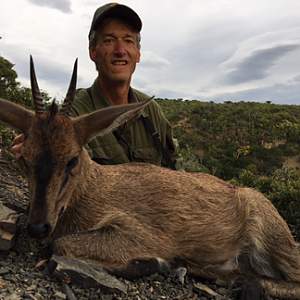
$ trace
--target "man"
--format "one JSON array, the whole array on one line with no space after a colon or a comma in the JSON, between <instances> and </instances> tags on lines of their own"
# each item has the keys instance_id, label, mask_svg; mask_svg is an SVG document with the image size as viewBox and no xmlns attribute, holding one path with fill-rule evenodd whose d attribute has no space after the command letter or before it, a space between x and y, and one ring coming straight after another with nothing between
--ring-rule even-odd
<instances>
[{"instance_id":1,"label":"man","mask_svg":"<svg viewBox=\"0 0 300 300\"><path fill-rule=\"evenodd\" d=\"M89 41L89 54L91 59L95 64L98 72L98 76L90 88L77 90L73 106L72 115L74 117L94 111L108 106L126 104L133 102L146 100L150 97L130 87L132 75L141 56L140 49L140 34L142 23L138 15L129 7L115 3L111 3L100 7L95 12L88 37ZM133 161L150 163L161 166L169 166L173 163L177 170L182 169L182 159L178 152L178 143L173 137L172 128L157 104L153 102L134 118L128 121L114 132L93 139L86 147L92 159L101 164L119 164ZM162 143L172 162L169 165L154 141L145 120L148 116L160 138ZM14 141L13 152L18 160L21 156L20 152L22 137L18 136Z\"/></svg>"}]
</instances>

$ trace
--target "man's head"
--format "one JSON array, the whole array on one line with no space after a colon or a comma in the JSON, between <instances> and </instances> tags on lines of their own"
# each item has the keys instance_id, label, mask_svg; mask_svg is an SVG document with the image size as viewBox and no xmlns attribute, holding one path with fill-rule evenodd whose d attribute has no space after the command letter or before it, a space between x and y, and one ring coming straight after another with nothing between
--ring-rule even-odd
<instances>
[{"instance_id":1,"label":"man's head","mask_svg":"<svg viewBox=\"0 0 300 300\"><path fill-rule=\"evenodd\" d=\"M100 7L95 11L91 26L91 28L88 36L90 43L91 41L92 35L94 31L97 31L98 26L101 26L101 22L106 19L109 18L115 19L116 18L121 20L126 24L130 25L133 31L139 34L141 30L142 26L142 22L138 15L132 9L127 6L116 3L109 3Z\"/></svg>"},{"instance_id":2,"label":"man's head","mask_svg":"<svg viewBox=\"0 0 300 300\"><path fill-rule=\"evenodd\" d=\"M130 8L126 6L113 3L111 4L107 4L98 8L95 13L89 34L89 51L91 60L95 62L99 75L99 80L117 80L130 82L131 76L135 69L136 63L138 63L140 59L140 32L142 25L142 23L138 15Z\"/></svg>"}]
</instances>

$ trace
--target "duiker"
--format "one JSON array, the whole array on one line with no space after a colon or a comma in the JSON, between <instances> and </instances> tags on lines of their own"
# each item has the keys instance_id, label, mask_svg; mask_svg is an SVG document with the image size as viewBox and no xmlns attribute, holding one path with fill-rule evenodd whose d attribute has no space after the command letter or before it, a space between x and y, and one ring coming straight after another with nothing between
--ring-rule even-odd
<instances>
[{"instance_id":1,"label":"duiker","mask_svg":"<svg viewBox=\"0 0 300 300\"><path fill-rule=\"evenodd\" d=\"M61 110L53 103L48 112L45 107L36 80L31 59L31 76L35 113L8 101L0 99L0 120L24 133L25 139L22 149L22 157L29 186L30 204L27 226L30 237L38 238L53 237L53 253L99 264L112 273L130 278L136 276L146 275L166 264L170 265L179 262L184 264L188 273L211 279L242 279L246 281L241 299L260 299L267 295L288 299L300 299L300 257L298 247L291 234L287 225L272 204L260 193L250 188L240 188L209 175L185 173L142 163L134 163L110 166L99 165L92 161L84 147L95 135L102 135L114 129L148 105L152 99L145 102L107 108L76 118L69 118L75 91L77 66L76 62L68 93ZM144 262L151 262L150 267Z\"/></svg>"}]
</instances>

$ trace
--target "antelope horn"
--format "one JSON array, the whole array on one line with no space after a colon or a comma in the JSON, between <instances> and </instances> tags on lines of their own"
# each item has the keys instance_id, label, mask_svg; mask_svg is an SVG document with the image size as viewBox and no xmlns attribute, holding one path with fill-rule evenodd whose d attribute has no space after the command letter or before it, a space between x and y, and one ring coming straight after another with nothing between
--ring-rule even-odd
<instances>
[{"instance_id":1,"label":"antelope horn","mask_svg":"<svg viewBox=\"0 0 300 300\"><path fill-rule=\"evenodd\" d=\"M75 95L76 90L77 74L77 69L78 59L76 59L74 65L72 76L67 94L65 99L59 112L61 115L65 116L69 116L71 111L72 106Z\"/></svg>"},{"instance_id":2,"label":"antelope horn","mask_svg":"<svg viewBox=\"0 0 300 300\"><path fill-rule=\"evenodd\" d=\"M30 72L31 84L32 94L34 102L35 110L36 114L42 114L46 109L44 102L39 89L35 73L35 71L32 57L30 54Z\"/></svg>"}]
</instances>

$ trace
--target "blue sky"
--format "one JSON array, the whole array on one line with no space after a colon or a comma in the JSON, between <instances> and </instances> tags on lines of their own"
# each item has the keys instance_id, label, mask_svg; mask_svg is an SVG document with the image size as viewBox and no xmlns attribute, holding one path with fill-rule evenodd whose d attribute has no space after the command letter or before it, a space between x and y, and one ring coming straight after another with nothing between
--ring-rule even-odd
<instances>
[{"instance_id":1,"label":"blue sky","mask_svg":"<svg viewBox=\"0 0 300 300\"><path fill-rule=\"evenodd\" d=\"M226 101L247 101L264 102L269 101L280 104L300 104L300 1L290 0L173 0L125 0L121 3L130 6L139 14L143 22L142 37L142 56L132 80L132 86L150 95L162 98L180 98L193 100L221 102ZM89 87L97 76L95 68L88 55L88 41L87 36L94 11L105 2L90 0L2 0L0 14L0 54L14 64L22 85L29 86L29 54L33 55L40 88L46 90L52 97L63 98L68 86L74 61L78 56L79 62L78 87Z\"/></svg>"}]
</instances>

